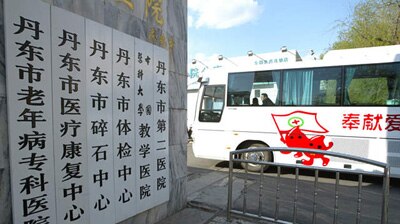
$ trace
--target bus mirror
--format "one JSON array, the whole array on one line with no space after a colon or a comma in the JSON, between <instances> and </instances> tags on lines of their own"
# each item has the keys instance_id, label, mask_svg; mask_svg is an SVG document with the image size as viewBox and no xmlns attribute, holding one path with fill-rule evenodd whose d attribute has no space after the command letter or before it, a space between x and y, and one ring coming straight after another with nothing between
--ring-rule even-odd
<instances>
[{"instance_id":1,"label":"bus mirror","mask_svg":"<svg viewBox=\"0 0 400 224\"><path fill-rule=\"evenodd\" d=\"M198 82L202 84L207 84L209 82L209 78L207 77L203 79L203 77L199 77L197 81Z\"/></svg>"}]
</instances>

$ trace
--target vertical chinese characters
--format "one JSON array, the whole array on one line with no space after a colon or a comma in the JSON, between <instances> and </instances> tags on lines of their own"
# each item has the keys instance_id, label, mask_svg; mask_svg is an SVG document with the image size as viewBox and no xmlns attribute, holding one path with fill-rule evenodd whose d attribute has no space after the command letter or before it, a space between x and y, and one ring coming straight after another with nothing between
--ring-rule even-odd
<instances>
[{"instance_id":1,"label":"vertical chinese characters","mask_svg":"<svg viewBox=\"0 0 400 224\"><path fill-rule=\"evenodd\" d=\"M84 19L66 11L57 8L53 8L52 19L53 23L52 30L52 52L53 64L52 68L53 84L53 96L54 138L55 151L56 193L57 198L58 216L58 223L65 223L76 222L83 223L89 221L88 206L89 206L85 197L88 191L87 157L86 130L86 106L85 91L86 87L85 72L85 53ZM65 23L65 21L71 21L71 23Z\"/></svg>"},{"instance_id":2,"label":"vertical chinese characters","mask_svg":"<svg viewBox=\"0 0 400 224\"><path fill-rule=\"evenodd\" d=\"M156 155L155 153L156 171L155 183L156 189L157 199L161 201L165 200L165 193L169 191L169 174L166 168L166 164L168 164L168 124L169 114L168 101L169 97L168 78L168 63L169 63L166 51L160 48L154 47L154 56L153 71L154 79L153 83L154 101L155 112L154 117L154 123L155 131L154 135Z\"/></svg>"},{"instance_id":3,"label":"vertical chinese characters","mask_svg":"<svg viewBox=\"0 0 400 224\"><path fill-rule=\"evenodd\" d=\"M156 168L154 162L155 151L153 139L154 137L154 111L153 102L154 102L152 66L154 61L153 56L153 51L149 47L151 45L143 41L135 39L135 53L134 57L135 65L135 128L135 149L136 165L135 169L138 173L136 177L137 186L135 191L138 198L138 212L144 211L148 209L150 204L154 198L155 186L153 182Z\"/></svg>"},{"instance_id":4,"label":"vertical chinese characters","mask_svg":"<svg viewBox=\"0 0 400 224\"><path fill-rule=\"evenodd\" d=\"M27 218L24 222L39 221L39 220L46 221L51 214L46 214L49 209L48 196L46 193L49 182L49 174L44 171L46 165L51 165L46 151L49 137L49 133L38 131L44 126L49 124L51 119L51 114L46 113L42 108L51 106L51 100L49 91L44 90L43 85L47 80L51 80L47 72L42 63L45 60L49 60L43 52L44 48L40 40L44 34L40 22L26 17L20 16L18 21L13 24L16 32L13 34L17 36L15 44L17 53L15 57L22 59L20 64L15 65L20 83L19 92L17 89L18 103L23 109L17 113L18 117L17 121L24 127L23 132L19 137L20 141L17 143L22 147L18 148L26 155L19 157L20 168L31 172L26 172L26 176L20 179L19 183L20 193L24 195L24 199L22 200L23 216Z\"/></svg>"},{"instance_id":5,"label":"vertical chinese characters","mask_svg":"<svg viewBox=\"0 0 400 224\"><path fill-rule=\"evenodd\" d=\"M90 219L90 223L111 223L115 221L114 169L114 144L113 140L114 134L118 129L113 128L119 126L121 133L129 129L129 124L122 121L119 123L113 123L113 81L119 77L113 77L112 71L113 59L112 29L92 21L86 20L86 53L87 111L87 142L89 174L89 190L91 193L89 197Z\"/></svg>"},{"instance_id":6,"label":"vertical chinese characters","mask_svg":"<svg viewBox=\"0 0 400 224\"><path fill-rule=\"evenodd\" d=\"M53 163L54 159L53 153L52 112L51 66L50 39L50 7L45 4L34 4L28 3L27 7L31 7L42 13L39 15L27 9L21 9L15 13L7 13L5 20L6 57L8 115L8 122L10 157L13 204L13 222L18 223L55 222L55 189ZM11 11L18 6L18 2L7 1L4 5L4 11Z\"/></svg>"},{"instance_id":7,"label":"vertical chinese characters","mask_svg":"<svg viewBox=\"0 0 400 224\"><path fill-rule=\"evenodd\" d=\"M135 88L134 84L135 64L135 51L134 46L135 38L114 30L113 33L113 97L113 135L114 147L113 151L114 157L114 170L116 218L117 222L122 221L136 214L137 197L135 193L136 188L135 171L135 155L134 150L135 146L134 137L134 132L135 128L134 121L135 116L134 109Z\"/></svg>"}]
</instances>

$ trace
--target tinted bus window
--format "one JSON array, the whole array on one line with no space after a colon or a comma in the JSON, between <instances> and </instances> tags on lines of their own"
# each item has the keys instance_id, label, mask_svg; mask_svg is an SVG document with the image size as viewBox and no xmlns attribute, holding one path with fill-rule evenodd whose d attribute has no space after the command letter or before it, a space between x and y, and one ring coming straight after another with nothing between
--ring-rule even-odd
<instances>
[{"instance_id":1,"label":"tinted bus window","mask_svg":"<svg viewBox=\"0 0 400 224\"><path fill-rule=\"evenodd\" d=\"M363 65L359 66L350 66L345 68L345 82L344 101L344 105L375 106L400 105L400 67L399 62L395 64Z\"/></svg>"},{"instance_id":2,"label":"tinted bus window","mask_svg":"<svg viewBox=\"0 0 400 224\"><path fill-rule=\"evenodd\" d=\"M269 105L279 105L279 97L280 75L280 71L264 71L260 72L236 73L229 74L228 81L228 99L227 106L262 106L262 95L268 94L269 99L273 102Z\"/></svg>"},{"instance_id":3,"label":"tinted bus window","mask_svg":"<svg viewBox=\"0 0 400 224\"><path fill-rule=\"evenodd\" d=\"M254 72L250 72L248 73L237 73L229 74L228 81L228 100L227 105L230 106L236 106L249 105L250 103L250 95L254 79Z\"/></svg>"},{"instance_id":4,"label":"tinted bus window","mask_svg":"<svg viewBox=\"0 0 400 224\"><path fill-rule=\"evenodd\" d=\"M224 106L224 102L225 88L224 86L205 86L204 89L204 93L202 98L201 107L199 115L199 121L206 122L219 122L221 118Z\"/></svg>"},{"instance_id":5,"label":"tinted bus window","mask_svg":"<svg viewBox=\"0 0 400 224\"><path fill-rule=\"evenodd\" d=\"M298 105L327 106L340 105L341 92L340 94L341 86L341 70L338 66L333 68L300 69L296 70L287 70L283 71L283 79L282 104L287 105L300 106Z\"/></svg>"}]
</instances>

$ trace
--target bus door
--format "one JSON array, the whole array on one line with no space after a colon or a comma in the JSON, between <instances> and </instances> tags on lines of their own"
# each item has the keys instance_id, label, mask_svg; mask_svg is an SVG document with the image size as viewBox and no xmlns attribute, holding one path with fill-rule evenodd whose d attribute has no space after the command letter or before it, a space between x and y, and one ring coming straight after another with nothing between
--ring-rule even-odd
<instances>
[{"instance_id":1,"label":"bus door","mask_svg":"<svg viewBox=\"0 0 400 224\"><path fill-rule=\"evenodd\" d=\"M197 116L193 126L193 131L192 135L193 139L193 152L196 157L214 159L226 159L226 154L229 154L229 150L225 152L220 150L224 141L221 140L225 138L225 133L222 121L222 116L225 105L225 85L207 85L200 89L202 96L200 100L197 104L198 106L196 110Z\"/></svg>"}]
</instances>

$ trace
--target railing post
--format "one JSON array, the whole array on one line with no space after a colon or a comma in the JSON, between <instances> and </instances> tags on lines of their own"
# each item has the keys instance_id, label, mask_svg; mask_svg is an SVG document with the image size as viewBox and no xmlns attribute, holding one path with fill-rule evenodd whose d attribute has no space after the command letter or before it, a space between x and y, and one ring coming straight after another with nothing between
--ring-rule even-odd
<instances>
[{"instance_id":1,"label":"railing post","mask_svg":"<svg viewBox=\"0 0 400 224\"><path fill-rule=\"evenodd\" d=\"M357 209L356 224L360 224L361 222L361 210L362 194L362 186L363 180L362 182L363 176L364 175L360 174L358 176L358 192L357 205Z\"/></svg>"},{"instance_id":2,"label":"railing post","mask_svg":"<svg viewBox=\"0 0 400 224\"><path fill-rule=\"evenodd\" d=\"M333 223L336 224L337 224L338 220L339 204L339 186L340 176L340 172L336 171L336 175L335 188L335 195L334 212L334 218Z\"/></svg>"},{"instance_id":3,"label":"railing post","mask_svg":"<svg viewBox=\"0 0 400 224\"><path fill-rule=\"evenodd\" d=\"M280 180L281 170L281 166L278 166L277 169L277 175L276 179L277 177L276 194L276 198L275 211L275 215L274 220L277 221L278 219L279 213L279 209L280 193Z\"/></svg>"},{"instance_id":4,"label":"railing post","mask_svg":"<svg viewBox=\"0 0 400 224\"><path fill-rule=\"evenodd\" d=\"M258 216L261 217L262 215L262 205L263 189L263 177L264 167L262 164L260 172L260 177L259 194L259 203Z\"/></svg>"},{"instance_id":5,"label":"railing post","mask_svg":"<svg viewBox=\"0 0 400 224\"><path fill-rule=\"evenodd\" d=\"M232 213L239 214L248 217L258 218L263 220L274 221L278 223L291 223L283 220L279 220L280 187L281 171L281 167L287 167L296 168L295 189L293 215L293 223L297 223L297 218L299 182L299 168L304 168L298 165L266 162L260 161L254 161L254 163L262 165L273 165L277 167L276 188L275 217L270 217L262 216L263 177L263 171L260 172L259 201L258 200L259 206L258 215L254 214L250 211L246 213L247 187L248 169L245 170L243 197L243 210L241 211L233 209L233 163L236 161L243 161L248 167L248 162L244 159L236 159L235 156L242 153L254 152L255 149L245 149L238 151L230 152L229 157L229 167L227 209L227 221L232 223ZM334 206L333 223L339 223L339 201L340 175L347 172L352 173L358 173L358 185L357 208L357 212L356 223L360 223L361 219L361 206L362 198L361 196L363 180L363 174L375 174L374 172L352 172L342 169L305 167L308 169L315 169L313 210L312 219L312 223L317 223L317 205L316 201L318 193L318 189L319 170L326 170L335 172L336 176L334 190L335 191ZM381 218L381 224L388 224L388 219L390 180L390 167L388 164L364 158L341 153L329 152L318 150L319 154L331 156L339 158L343 158L376 166L377 167L383 168L383 173L376 174L377 175L383 178L382 183L382 195ZM304 149L290 149L295 152L311 153L314 150ZM272 151L288 151L289 149L283 148L268 148Z\"/></svg>"},{"instance_id":6,"label":"railing post","mask_svg":"<svg viewBox=\"0 0 400 224\"><path fill-rule=\"evenodd\" d=\"M383 194L382 209L381 220L381 224L387 224L388 222L388 210L389 196L390 178L390 167L386 166L384 169L383 189Z\"/></svg>"},{"instance_id":7,"label":"railing post","mask_svg":"<svg viewBox=\"0 0 400 224\"><path fill-rule=\"evenodd\" d=\"M312 224L316 224L316 219L317 219L316 215L317 207L317 197L318 193L317 190L318 186L319 170L315 170L314 173L315 173L314 176L314 186L313 203L313 211L312 220Z\"/></svg>"},{"instance_id":8,"label":"railing post","mask_svg":"<svg viewBox=\"0 0 400 224\"><path fill-rule=\"evenodd\" d=\"M231 222L231 218L232 200L232 194L233 176L233 153L230 153L229 158L229 171L228 188L228 192L227 216L227 221L230 222Z\"/></svg>"},{"instance_id":9,"label":"railing post","mask_svg":"<svg viewBox=\"0 0 400 224\"><path fill-rule=\"evenodd\" d=\"M293 216L293 223L296 223L297 213L297 204L299 188L298 187L299 183L298 185L299 179L299 169L297 166L295 169L295 189L294 194L295 192L294 199Z\"/></svg>"}]
</instances>

